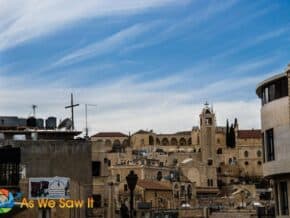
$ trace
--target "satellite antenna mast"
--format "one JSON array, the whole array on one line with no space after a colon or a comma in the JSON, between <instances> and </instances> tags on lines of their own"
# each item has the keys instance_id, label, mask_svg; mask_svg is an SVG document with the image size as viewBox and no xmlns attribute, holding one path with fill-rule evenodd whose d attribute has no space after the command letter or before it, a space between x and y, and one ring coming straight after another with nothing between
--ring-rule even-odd
<instances>
[{"instance_id":1,"label":"satellite antenna mast","mask_svg":"<svg viewBox=\"0 0 290 218\"><path fill-rule=\"evenodd\" d=\"M88 106L98 107L97 106L96 104L85 104L85 137L88 138L88 119L87 121L88 114L88 110L87 112L88 108L87 110Z\"/></svg>"},{"instance_id":2,"label":"satellite antenna mast","mask_svg":"<svg viewBox=\"0 0 290 218\"><path fill-rule=\"evenodd\" d=\"M73 99L73 93L71 93L71 104L67 106L65 106L65 109L71 108L71 112L72 126L72 130L74 130L74 107L76 107L80 105L78 104L74 104Z\"/></svg>"},{"instance_id":3,"label":"satellite antenna mast","mask_svg":"<svg viewBox=\"0 0 290 218\"><path fill-rule=\"evenodd\" d=\"M36 115L36 111L37 105L32 105L33 113L34 118Z\"/></svg>"}]
</instances>

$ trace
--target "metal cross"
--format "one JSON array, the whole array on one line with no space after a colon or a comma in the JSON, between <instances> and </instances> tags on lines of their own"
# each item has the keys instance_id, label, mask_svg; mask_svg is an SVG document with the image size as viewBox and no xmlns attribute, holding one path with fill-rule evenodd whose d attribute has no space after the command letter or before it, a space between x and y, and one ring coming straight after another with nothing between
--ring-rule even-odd
<instances>
[{"instance_id":1,"label":"metal cross","mask_svg":"<svg viewBox=\"0 0 290 218\"><path fill-rule=\"evenodd\" d=\"M65 109L71 108L71 112L72 126L72 130L74 130L74 107L76 107L80 105L78 104L74 104L73 101L73 95L71 92L71 104L69 106L65 106Z\"/></svg>"}]
</instances>

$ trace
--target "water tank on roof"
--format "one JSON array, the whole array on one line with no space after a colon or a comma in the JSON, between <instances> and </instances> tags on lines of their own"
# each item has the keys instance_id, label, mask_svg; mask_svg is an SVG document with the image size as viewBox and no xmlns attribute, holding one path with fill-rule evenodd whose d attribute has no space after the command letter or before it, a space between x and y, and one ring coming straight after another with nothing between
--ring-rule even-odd
<instances>
[{"instance_id":1,"label":"water tank on roof","mask_svg":"<svg viewBox=\"0 0 290 218\"><path fill-rule=\"evenodd\" d=\"M19 118L18 121L18 126L25 127L27 124L27 119L23 118Z\"/></svg>"},{"instance_id":2,"label":"water tank on roof","mask_svg":"<svg viewBox=\"0 0 290 218\"><path fill-rule=\"evenodd\" d=\"M46 120L46 129L56 129L57 124L57 120L56 117L48 117Z\"/></svg>"},{"instance_id":3,"label":"water tank on roof","mask_svg":"<svg viewBox=\"0 0 290 218\"><path fill-rule=\"evenodd\" d=\"M70 118L67 118L65 119L59 124L58 129L63 129L64 128L68 130L71 129L72 125L72 122Z\"/></svg>"},{"instance_id":4,"label":"water tank on roof","mask_svg":"<svg viewBox=\"0 0 290 218\"><path fill-rule=\"evenodd\" d=\"M27 120L27 127L31 127L32 128L36 127L37 122L36 124L36 118L34 117L29 117Z\"/></svg>"},{"instance_id":5,"label":"water tank on roof","mask_svg":"<svg viewBox=\"0 0 290 218\"><path fill-rule=\"evenodd\" d=\"M40 118L36 120L37 128L42 129L44 128L44 120Z\"/></svg>"}]
</instances>

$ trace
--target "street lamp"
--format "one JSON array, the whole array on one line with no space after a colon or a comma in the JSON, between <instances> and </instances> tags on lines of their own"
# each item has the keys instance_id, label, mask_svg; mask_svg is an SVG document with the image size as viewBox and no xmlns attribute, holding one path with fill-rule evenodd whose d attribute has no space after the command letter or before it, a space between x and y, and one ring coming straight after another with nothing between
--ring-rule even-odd
<instances>
[{"instance_id":1,"label":"street lamp","mask_svg":"<svg viewBox=\"0 0 290 218\"><path fill-rule=\"evenodd\" d=\"M130 172L126 178L126 179L128 186L128 187L130 191L130 218L133 218L133 202L134 190L136 186L138 178L138 177L134 172L133 170L131 171Z\"/></svg>"}]
</instances>

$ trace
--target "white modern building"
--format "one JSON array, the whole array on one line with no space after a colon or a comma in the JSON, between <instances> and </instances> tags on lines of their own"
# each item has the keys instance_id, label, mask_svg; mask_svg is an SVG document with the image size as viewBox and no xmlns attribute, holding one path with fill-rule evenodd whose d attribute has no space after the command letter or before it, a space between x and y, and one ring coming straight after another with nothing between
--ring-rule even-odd
<instances>
[{"instance_id":1,"label":"white modern building","mask_svg":"<svg viewBox=\"0 0 290 218\"><path fill-rule=\"evenodd\" d=\"M290 64L284 73L276 75L267 79L259 84L256 91L257 94L261 100L262 104L261 111L261 117L262 127L264 160L263 169L263 173L265 177L269 178L273 181L274 187L273 185L276 213L276 217L290 217L290 172Z\"/></svg>"}]
</instances>

